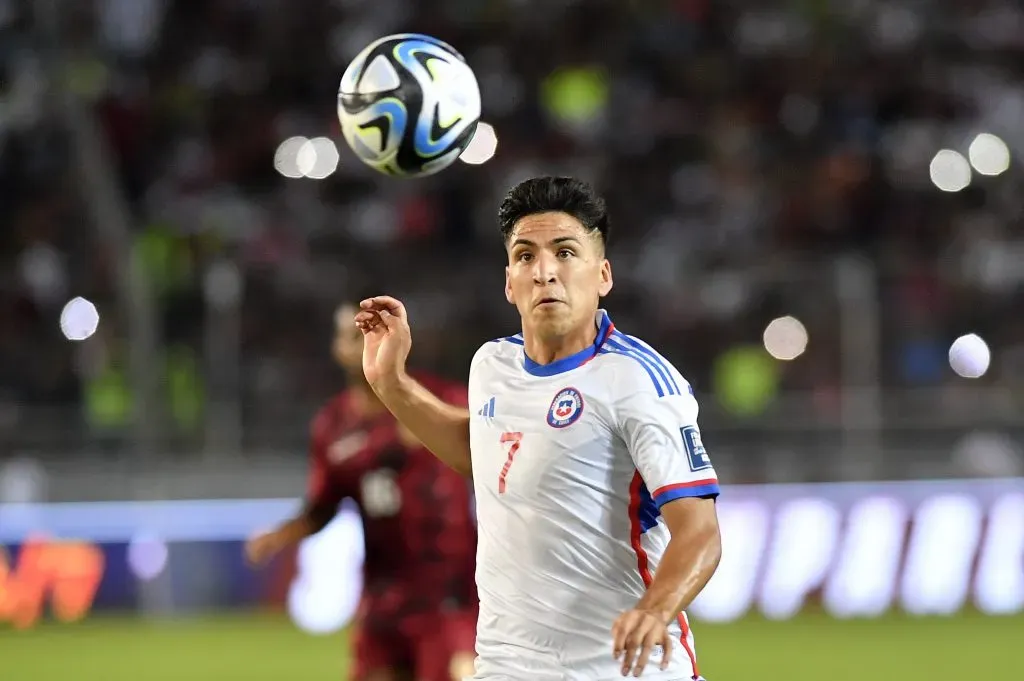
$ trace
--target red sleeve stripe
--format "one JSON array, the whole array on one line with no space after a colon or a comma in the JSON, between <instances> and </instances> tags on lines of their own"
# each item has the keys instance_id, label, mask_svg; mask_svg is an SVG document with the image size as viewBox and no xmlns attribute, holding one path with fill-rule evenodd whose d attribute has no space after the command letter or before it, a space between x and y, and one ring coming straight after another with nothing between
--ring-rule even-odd
<instances>
[{"instance_id":1,"label":"red sleeve stripe","mask_svg":"<svg viewBox=\"0 0 1024 681\"><path fill-rule=\"evenodd\" d=\"M641 492L644 482L639 472L635 472L632 479L629 492L630 501L628 509L631 529L630 533L631 545L636 555L637 561L637 568L645 588L649 587L653 580L653 575L650 566L649 557L642 543L643 530L639 512L642 502ZM678 619L681 629L680 642L690 660L693 680L701 679L695 651L690 641L690 633L685 613L680 613Z\"/></svg>"}]
</instances>

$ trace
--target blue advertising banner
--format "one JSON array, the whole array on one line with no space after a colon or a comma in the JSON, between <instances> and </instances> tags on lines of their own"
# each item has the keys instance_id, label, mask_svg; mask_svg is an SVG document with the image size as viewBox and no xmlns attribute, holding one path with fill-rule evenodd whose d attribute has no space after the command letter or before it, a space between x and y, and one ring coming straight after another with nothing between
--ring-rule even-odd
<instances>
[{"instance_id":1,"label":"blue advertising banner","mask_svg":"<svg viewBox=\"0 0 1024 681\"><path fill-rule=\"evenodd\" d=\"M328 527L261 571L247 566L243 556L244 539L289 517L297 508L297 500L268 500L232 501L115 502L41 505L0 505L0 573L0 620L29 627L47 612L62 620L76 620L96 610L139 611L156 615L270 605L287 607L298 624L312 631L332 631L343 627L354 613L360 591L363 542L360 519L354 508L346 504Z\"/></svg>"},{"instance_id":2,"label":"blue advertising banner","mask_svg":"<svg viewBox=\"0 0 1024 681\"><path fill-rule=\"evenodd\" d=\"M837 617L875 617L895 608L916 614L953 615L969 605L992 615L1024 612L1024 479L750 486L727 486L719 506L725 552L719 570L689 612L699 620L730 621L755 610L770 618L788 618L813 605ZM261 572L250 569L242 558L244 539L289 517L297 508L297 500L267 499L19 505L0 505L0 541L8 550L0 555L0 619L27 628L47 613L69 622L107 608L156 614L276 604L285 606L297 624L310 631L327 632L343 627L353 615L360 594L363 547L361 524L354 507L345 506L326 530L302 543L296 552Z\"/></svg>"}]
</instances>

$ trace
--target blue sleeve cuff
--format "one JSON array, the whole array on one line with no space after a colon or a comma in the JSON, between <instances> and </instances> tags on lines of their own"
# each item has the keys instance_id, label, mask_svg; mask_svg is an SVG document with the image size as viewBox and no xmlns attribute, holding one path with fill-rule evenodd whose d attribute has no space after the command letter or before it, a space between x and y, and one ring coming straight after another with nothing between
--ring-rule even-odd
<instances>
[{"instance_id":1,"label":"blue sleeve cuff","mask_svg":"<svg viewBox=\"0 0 1024 681\"><path fill-rule=\"evenodd\" d=\"M719 496L720 490L717 481L692 486L678 485L679 486L672 485L659 489L652 497L655 503L659 508L669 502L680 498L697 497L704 497L715 498Z\"/></svg>"}]
</instances>

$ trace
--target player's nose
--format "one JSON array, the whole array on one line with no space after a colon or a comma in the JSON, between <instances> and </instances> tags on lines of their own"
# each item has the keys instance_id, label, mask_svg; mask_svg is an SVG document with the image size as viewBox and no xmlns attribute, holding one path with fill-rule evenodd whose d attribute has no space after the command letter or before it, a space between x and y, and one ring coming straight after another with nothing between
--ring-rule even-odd
<instances>
[{"instance_id":1,"label":"player's nose","mask_svg":"<svg viewBox=\"0 0 1024 681\"><path fill-rule=\"evenodd\" d=\"M539 285L547 285L557 282L557 264L554 258L546 257L538 257L535 261L533 276L535 283Z\"/></svg>"}]
</instances>

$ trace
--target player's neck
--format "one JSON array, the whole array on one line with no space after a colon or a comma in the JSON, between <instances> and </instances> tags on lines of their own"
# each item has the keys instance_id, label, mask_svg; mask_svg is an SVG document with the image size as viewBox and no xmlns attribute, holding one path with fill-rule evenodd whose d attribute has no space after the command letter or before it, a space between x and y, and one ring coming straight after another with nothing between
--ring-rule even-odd
<instances>
[{"instance_id":1,"label":"player's neck","mask_svg":"<svg viewBox=\"0 0 1024 681\"><path fill-rule=\"evenodd\" d=\"M545 365L574 355L594 345L598 330L592 321L565 334L551 337L547 337L523 328L524 347L527 357L538 364Z\"/></svg>"}]
</instances>

